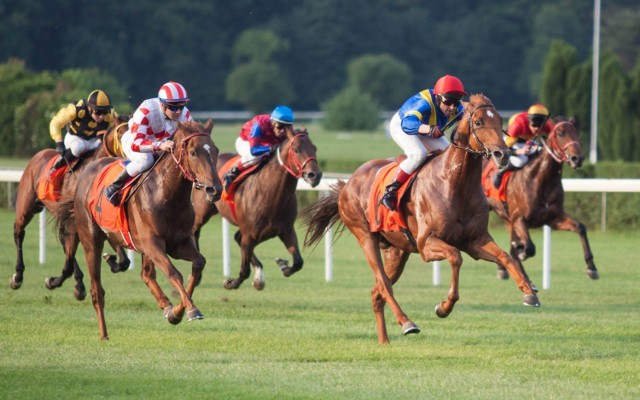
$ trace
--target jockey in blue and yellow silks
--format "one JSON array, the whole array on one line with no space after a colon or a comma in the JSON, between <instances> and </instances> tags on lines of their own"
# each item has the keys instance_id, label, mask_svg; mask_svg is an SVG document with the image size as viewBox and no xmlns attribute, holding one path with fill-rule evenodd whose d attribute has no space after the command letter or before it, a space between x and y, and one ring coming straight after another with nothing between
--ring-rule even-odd
<instances>
[{"instance_id":1,"label":"jockey in blue and yellow silks","mask_svg":"<svg viewBox=\"0 0 640 400\"><path fill-rule=\"evenodd\" d=\"M394 211L397 198L397 190L406 182L410 176L426 159L430 152L447 149L449 142L442 131L447 125L460 118L464 108L461 101L466 92L459 78L449 75L445 75L438 80L432 89L423 90L406 100L399 110L391 119L389 129L392 138L408 157L400 163L398 171L392 183L387 186L381 201L387 208Z\"/></svg>"}]
</instances>

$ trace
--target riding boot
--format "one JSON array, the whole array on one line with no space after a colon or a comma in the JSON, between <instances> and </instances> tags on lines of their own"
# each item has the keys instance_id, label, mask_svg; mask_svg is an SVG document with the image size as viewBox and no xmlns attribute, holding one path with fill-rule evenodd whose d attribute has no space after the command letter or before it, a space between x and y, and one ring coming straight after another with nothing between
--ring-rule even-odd
<instances>
[{"instance_id":1,"label":"riding boot","mask_svg":"<svg viewBox=\"0 0 640 400\"><path fill-rule=\"evenodd\" d=\"M493 175L492 180L493 185L495 189L499 189L502 179L503 175L508 171L512 171L518 169L515 167L510 163L509 162L506 166L500 169Z\"/></svg>"},{"instance_id":2,"label":"riding boot","mask_svg":"<svg viewBox=\"0 0 640 400\"><path fill-rule=\"evenodd\" d=\"M122 198L120 191L127 181L132 178L125 169L117 176L113 183L108 186L105 190L104 193L108 201L115 206L119 206Z\"/></svg>"},{"instance_id":3,"label":"riding boot","mask_svg":"<svg viewBox=\"0 0 640 400\"><path fill-rule=\"evenodd\" d=\"M58 169L65 165L71 163L74 159L75 161L75 156L71 153L70 149L66 149L63 153L64 154L60 155L51 168L47 173L47 177L49 177Z\"/></svg>"},{"instance_id":4,"label":"riding boot","mask_svg":"<svg viewBox=\"0 0 640 400\"><path fill-rule=\"evenodd\" d=\"M381 199L381 203L391 211L395 211L395 205L397 201L397 193L402 184L396 180L395 180L386 186L385 193Z\"/></svg>"}]
</instances>

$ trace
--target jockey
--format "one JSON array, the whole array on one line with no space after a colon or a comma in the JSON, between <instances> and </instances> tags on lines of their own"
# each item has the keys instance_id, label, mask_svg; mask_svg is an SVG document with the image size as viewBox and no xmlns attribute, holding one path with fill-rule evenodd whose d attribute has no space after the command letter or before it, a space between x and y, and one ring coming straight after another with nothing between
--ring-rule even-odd
<instances>
[{"instance_id":1,"label":"jockey","mask_svg":"<svg viewBox=\"0 0 640 400\"><path fill-rule=\"evenodd\" d=\"M172 151L176 144L170 139L178 127L178 122L182 123L193 120L186 105L189 101L186 89L178 82L167 82L159 90L158 97L144 100L137 109L128 123L128 129L122 137L122 144L125 155L129 161L125 168L115 180L105 190L105 195L112 204L118 206L121 200L120 190L128 180L151 168L158 153L162 151Z\"/></svg>"},{"instance_id":2,"label":"jockey","mask_svg":"<svg viewBox=\"0 0 640 400\"><path fill-rule=\"evenodd\" d=\"M389 127L391 137L408 157L400 163L395 179L387 186L380 202L388 208L394 211L397 198L397 191L408 179L413 172L423 163L431 152L446 149L450 142L443 135L443 129L455 121L460 119L464 108L460 101L466 94L463 84L459 78L450 75L446 75L438 79L433 89L426 89L409 98L392 118Z\"/></svg>"},{"instance_id":3,"label":"jockey","mask_svg":"<svg viewBox=\"0 0 640 400\"><path fill-rule=\"evenodd\" d=\"M496 172L491 180L496 189L500 187L503 174L508 171L523 168L529 160L529 156L537 153L541 148L532 140L542 134L549 134L553 128L553 123L549 120L549 111L543 104L533 104L526 112L522 112L514 115L509 119L507 133L505 140L506 145L511 149L511 153L508 164Z\"/></svg>"},{"instance_id":4,"label":"jockey","mask_svg":"<svg viewBox=\"0 0 640 400\"><path fill-rule=\"evenodd\" d=\"M268 154L272 151L274 147L284 142L287 136L286 131L294 122L294 115L292 109L286 106L280 105L275 108L270 115L266 114L258 115L245 123L242 128L239 136L236 140L236 151L240 155L240 159L236 165L223 176L225 191L229 186L238 176L241 172L258 163L268 159Z\"/></svg>"},{"instance_id":5,"label":"jockey","mask_svg":"<svg viewBox=\"0 0 640 400\"><path fill-rule=\"evenodd\" d=\"M60 110L53 118L50 123L50 135L56 143L56 150L60 155L48 173L48 176L66 163L70 163L82 155L99 147L101 143L98 133L104 131L113 126L114 120L110 98L103 90L93 90L86 100L82 99L74 104L69 104ZM67 132L63 141L61 130L66 126Z\"/></svg>"}]
</instances>

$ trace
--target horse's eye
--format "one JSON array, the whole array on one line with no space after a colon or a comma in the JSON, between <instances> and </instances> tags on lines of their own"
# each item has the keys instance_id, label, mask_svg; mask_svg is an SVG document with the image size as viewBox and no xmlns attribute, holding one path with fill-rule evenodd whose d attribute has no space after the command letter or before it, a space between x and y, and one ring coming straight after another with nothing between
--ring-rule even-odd
<instances>
[{"instance_id":1,"label":"horse's eye","mask_svg":"<svg viewBox=\"0 0 640 400\"><path fill-rule=\"evenodd\" d=\"M558 132L558 136L560 137L564 137L565 133L563 130L559 130Z\"/></svg>"},{"instance_id":2,"label":"horse's eye","mask_svg":"<svg viewBox=\"0 0 640 400\"><path fill-rule=\"evenodd\" d=\"M476 119L475 121L474 119L474 124L477 126L481 126L482 124L482 120L480 119Z\"/></svg>"},{"instance_id":3,"label":"horse's eye","mask_svg":"<svg viewBox=\"0 0 640 400\"><path fill-rule=\"evenodd\" d=\"M193 157L195 157L197 153L195 153L197 152L193 149L190 150L190 155Z\"/></svg>"}]
</instances>

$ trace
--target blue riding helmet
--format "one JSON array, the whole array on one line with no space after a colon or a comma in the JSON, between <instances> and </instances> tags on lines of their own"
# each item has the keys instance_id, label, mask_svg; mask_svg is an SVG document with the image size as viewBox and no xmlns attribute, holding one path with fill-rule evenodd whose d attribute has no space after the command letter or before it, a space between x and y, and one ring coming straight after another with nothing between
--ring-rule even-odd
<instances>
[{"instance_id":1,"label":"blue riding helmet","mask_svg":"<svg viewBox=\"0 0 640 400\"><path fill-rule=\"evenodd\" d=\"M294 116L293 112L290 107L280 105L275 108L271 114L270 117L272 121L279 122L285 124L293 124L294 120Z\"/></svg>"}]
</instances>

